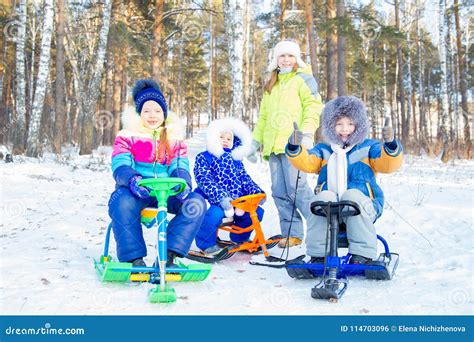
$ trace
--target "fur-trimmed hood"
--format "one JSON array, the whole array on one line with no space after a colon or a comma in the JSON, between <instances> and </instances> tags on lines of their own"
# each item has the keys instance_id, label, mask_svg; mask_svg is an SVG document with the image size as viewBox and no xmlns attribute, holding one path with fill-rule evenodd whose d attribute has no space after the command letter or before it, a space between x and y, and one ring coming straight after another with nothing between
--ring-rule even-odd
<instances>
[{"instance_id":1,"label":"fur-trimmed hood","mask_svg":"<svg viewBox=\"0 0 474 342\"><path fill-rule=\"evenodd\" d=\"M144 126L143 122L141 118L137 113L134 107L131 106L126 108L122 114L121 119L124 130L128 130L139 133L152 133L152 130ZM165 121L166 123L167 131L169 139L176 140L185 140L185 130L184 125L180 118L176 114L172 112L168 112L168 115Z\"/></svg>"},{"instance_id":2,"label":"fur-trimmed hood","mask_svg":"<svg viewBox=\"0 0 474 342\"><path fill-rule=\"evenodd\" d=\"M224 149L220 141L220 134L223 132L232 132L234 138L234 142L231 153L234 160L241 160L250 154L252 149L252 135L250 130L246 124L239 119L230 117L212 121L208 127L206 141L206 147L208 152L216 157L221 157L224 152Z\"/></svg>"},{"instance_id":3,"label":"fur-trimmed hood","mask_svg":"<svg viewBox=\"0 0 474 342\"><path fill-rule=\"evenodd\" d=\"M367 138L369 131L369 125L366 108L363 102L358 98L354 96L341 96L326 103L322 115L322 134L327 143L340 145L344 145L344 143L335 131L336 123L341 117L349 117L355 124L355 131L350 135L346 144L349 145L355 145L360 143Z\"/></svg>"}]
</instances>

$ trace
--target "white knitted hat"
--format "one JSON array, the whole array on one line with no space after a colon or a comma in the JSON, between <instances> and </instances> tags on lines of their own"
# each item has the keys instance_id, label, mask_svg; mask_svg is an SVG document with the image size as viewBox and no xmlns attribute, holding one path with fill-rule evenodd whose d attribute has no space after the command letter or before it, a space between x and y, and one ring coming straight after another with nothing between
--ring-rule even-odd
<instances>
[{"instance_id":1,"label":"white knitted hat","mask_svg":"<svg viewBox=\"0 0 474 342\"><path fill-rule=\"evenodd\" d=\"M301 58L300 48L298 44L292 41L287 40L283 40L274 47L273 52L269 66L267 71L271 72L278 67L278 57L284 54L289 54L295 57L297 62L298 66L302 68L306 67L306 65Z\"/></svg>"}]
</instances>

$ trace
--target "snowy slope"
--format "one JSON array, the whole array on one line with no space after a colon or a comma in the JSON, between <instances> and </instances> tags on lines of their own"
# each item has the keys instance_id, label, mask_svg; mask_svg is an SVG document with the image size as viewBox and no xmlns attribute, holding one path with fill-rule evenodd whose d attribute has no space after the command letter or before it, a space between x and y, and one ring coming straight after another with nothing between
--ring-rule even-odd
<instances>
[{"instance_id":1,"label":"snowy slope","mask_svg":"<svg viewBox=\"0 0 474 342\"><path fill-rule=\"evenodd\" d=\"M345 296L337 303L315 301L309 296L315 280L295 280L288 277L285 270L249 266L250 254L240 254L214 267L209 279L200 283L174 283L179 299L175 304L154 305L147 303L148 284L102 284L97 279L91 260L101 254L105 230L108 223L107 202L114 185L108 162L110 150L94 156L64 158L60 163L52 157L41 160L18 158L11 164L1 163L1 263L0 268L1 314L148 314L152 315L185 314L289 314L293 315L320 314L402 314L473 314L473 185L474 161L458 161L445 165L438 160L407 156L402 170L392 175L380 175L379 180L386 194L386 206L384 214L377 224L378 233L387 239L393 251L400 253L400 263L395 279L385 282L352 278ZM270 196L264 207L266 211L263 224L267 237L279 233L277 212ZM255 165L248 164L247 169L254 179L270 195L270 177L267 163L262 162ZM203 134L188 142L191 159L204 147ZM155 254L155 230L145 230L150 262ZM304 247L292 249L291 256L304 255ZM275 247L271 253L280 257L281 249ZM310 183L315 184L316 176L310 176ZM263 260L258 254L253 260ZM112 241L112 255L116 249Z\"/></svg>"}]
</instances>

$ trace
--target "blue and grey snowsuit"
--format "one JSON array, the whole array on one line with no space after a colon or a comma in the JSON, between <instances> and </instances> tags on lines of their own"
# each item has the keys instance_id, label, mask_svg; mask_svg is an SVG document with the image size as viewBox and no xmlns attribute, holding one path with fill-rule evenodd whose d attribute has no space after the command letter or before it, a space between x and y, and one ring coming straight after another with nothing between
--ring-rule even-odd
<instances>
[{"instance_id":1,"label":"blue and grey snowsuit","mask_svg":"<svg viewBox=\"0 0 474 342\"><path fill-rule=\"evenodd\" d=\"M345 200L357 203L362 211L359 215L344 218L349 244L349 253L375 260L377 256L377 237L374 222L382 214L384 202L384 195L376 180L376 173L391 173L399 169L403 160L403 147L399 141L385 142L367 138L370 127L365 106L361 100L353 96L341 96L326 103L322 116L322 132L326 142L318 144L309 150L301 146L287 145L286 154L292 165L303 172L319 174L316 189L317 194L308 203L316 201L335 202L339 200ZM311 214L307 222L308 226L306 239L307 255L314 257L325 257L327 247L327 218ZM355 130L349 137L347 141L342 141L336 131L337 122L343 117L350 118L355 125ZM337 175L342 167L346 169L346 190L340 195L331 188L331 183L337 185L340 180ZM336 156L338 145L344 150L343 159L346 163L339 164ZM331 172L331 162L335 166Z\"/></svg>"},{"instance_id":2,"label":"blue and grey snowsuit","mask_svg":"<svg viewBox=\"0 0 474 342\"><path fill-rule=\"evenodd\" d=\"M202 251L216 244L217 230L224 217L224 211L220 205L220 201L227 197L234 199L247 195L265 193L251 178L246 171L242 162L242 158L247 155L250 149L252 139L250 131L241 120L231 118L227 118L215 121L208 127L207 142L207 151L198 154L195 161L194 173L198 188L196 192L201 193L208 201L210 206L206 213L204 220L196 236L196 244ZM221 132L232 132L234 136L234 145L229 149L222 148L219 138ZM251 226L250 214L246 213L242 216L234 215L234 224L243 228ZM231 240L238 243L245 241L249 238L251 232L240 234L230 234ZM264 211L260 206L257 210L258 220L262 220Z\"/></svg>"}]
</instances>

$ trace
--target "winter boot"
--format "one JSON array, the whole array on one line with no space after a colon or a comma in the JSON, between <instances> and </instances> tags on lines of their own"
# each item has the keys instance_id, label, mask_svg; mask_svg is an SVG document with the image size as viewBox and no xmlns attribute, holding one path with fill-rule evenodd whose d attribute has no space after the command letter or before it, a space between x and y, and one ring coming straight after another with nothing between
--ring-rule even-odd
<instances>
[{"instance_id":1,"label":"winter boot","mask_svg":"<svg viewBox=\"0 0 474 342\"><path fill-rule=\"evenodd\" d=\"M135 259L129 262L131 262L133 266L134 267L146 267L146 263L144 262L143 258L139 258Z\"/></svg>"},{"instance_id":2,"label":"winter boot","mask_svg":"<svg viewBox=\"0 0 474 342\"><path fill-rule=\"evenodd\" d=\"M212 256L213 256L221 252L222 250L221 246L220 248L216 243L216 245L209 247L201 251L207 255Z\"/></svg>"},{"instance_id":3,"label":"winter boot","mask_svg":"<svg viewBox=\"0 0 474 342\"><path fill-rule=\"evenodd\" d=\"M144 258L138 258L128 262L132 263L132 269L135 267L145 267L147 266L143 259ZM133 272L132 270L132 274L140 273L142 272Z\"/></svg>"},{"instance_id":4,"label":"winter boot","mask_svg":"<svg viewBox=\"0 0 474 342\"><path fill-rule=\"evenodd\" d=\"M323 264L325 260L325 258L323 257L311 257L311 260L310 258L309 263L314 263L314 264L318 263Z\"/></svg>"},{"instance_id":5,"label":"winter boot","mask_svg":"<svg viewBox=\"0 0 474 342\"><path fill-rule=\"evenodd\" d=\"M167 260L166 267L178 267L178 266L175 262L175 258L178 257L178 254L173 251L169 250L167 252Z\"/></svg>"},{"instance_id":6,"label":"winter boot","mask_svg":"<svg viewBox=\"0 0 474 342\"><path fill-rule=\"evenodd\" d=\"M368 264L372 262L372 259L368 258L358 255L353 254L350 259L349 263L358 265L359 264L363 265L364 264Z\"/></svg>"},{"instance_id":7,"label":"winter boot","mask_svg":"<svg viewBox=\"0 0 474 342\"><path fill-rule=\"evenodd\" d=\"M302 240L298 238L294 237L291 237L287 238L289 239L285 238L279 241L278 246L281 248L292 247L300 245L302 242Z\"/></svg>"}]
</instances>

